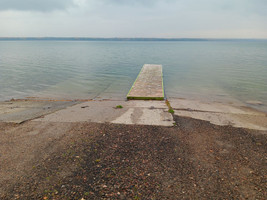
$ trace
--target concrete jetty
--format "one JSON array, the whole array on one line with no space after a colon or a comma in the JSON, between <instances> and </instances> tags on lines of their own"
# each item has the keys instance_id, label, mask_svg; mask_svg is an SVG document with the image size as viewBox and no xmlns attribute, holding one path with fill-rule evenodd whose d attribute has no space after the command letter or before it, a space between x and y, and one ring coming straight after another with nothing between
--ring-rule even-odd
<instances>
[{"instance_id":1,"label":"concrete jetty","mask_svg":"<svg viewBox=\"0 0 267 200\"><path fill-rule=\"evenodd\" d=\"M127 96L127 99L138 100L164 100L164 91L163 84L162 69L162 65L149 64L145 64L141 70L134 83Z\"/></svg>"}]
</instances>

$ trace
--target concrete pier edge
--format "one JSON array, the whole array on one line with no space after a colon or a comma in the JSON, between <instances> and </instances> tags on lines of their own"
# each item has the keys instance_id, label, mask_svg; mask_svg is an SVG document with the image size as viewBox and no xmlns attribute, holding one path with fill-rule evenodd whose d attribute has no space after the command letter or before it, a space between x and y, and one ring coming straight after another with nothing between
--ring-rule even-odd
<instances>
[{"instance_id":1,"label":"concrete pier edge","mask_svg":"<svg viewBox=\"0 0 267 200\"><path fill-rule=\"evenodd\" d=\"M130 96L130 94L132 90L135 85L135 84L143 70L146 65L150 65L148 64L144 64L139 73L133 84L126 97L127 97L127 100L165 100L164 84L163 81L163 71L161 67L161 77L162 93L162 97L154 97L138 96Z\"/></svg>"}]
</instances>

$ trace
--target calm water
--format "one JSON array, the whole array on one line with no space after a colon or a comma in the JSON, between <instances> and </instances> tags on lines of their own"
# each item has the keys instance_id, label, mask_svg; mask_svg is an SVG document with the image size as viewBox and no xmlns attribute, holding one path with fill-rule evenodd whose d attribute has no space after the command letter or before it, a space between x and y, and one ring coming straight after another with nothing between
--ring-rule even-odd
<instances>
[{"instance_id":1,"label":"calm water","mask_svg":"<svg viewBox=\"0 0 267 200\"><path fill-rule=\"evenodd\" d=\"M94 41L0 41L0 100L7 100L13 98L21 98L30 96L41 97L76 99L101 99L105 98L120 99L125 97L144 63L163 64L165 93L167 97L194 98L222 101L238 101L245 102L249 100L256 100L261 101L266 105L259 108L267 112L267 41L206 41L196 42L182 41L170 42L158 42Z\"/></svg>"}]
</instances>

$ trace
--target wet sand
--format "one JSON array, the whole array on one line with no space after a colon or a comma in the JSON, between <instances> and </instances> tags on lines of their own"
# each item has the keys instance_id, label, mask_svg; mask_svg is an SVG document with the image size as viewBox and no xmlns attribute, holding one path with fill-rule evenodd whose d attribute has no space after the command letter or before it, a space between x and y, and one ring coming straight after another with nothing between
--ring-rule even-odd
<instances>
[{"instance_id":1,"label":"wet sand","mask_svg":"<svg viewBox=\"0 0 267 200\"><path fill-rule=\"evenodd\" d=\"M228 110L223 105L207 108L205 103L199 103L195 109L191 108L197 102L181 102L176 104L170 100L172 106L174 110L172 126L168 126L133 124L114 124L110 122L98 123L86 121L78 122L66 122L54 119L64 110L71 109L74 114L91 106L90 102L85 102L57 111L53 111L50 115L52 120L37 120L46 119L49 115L41 113L42 118L34 117L35 120L28 120L21 123L0 122L0 157L2 161L0 165L0 199L157 199L264 199L266 195L266 143L267 131L254 129L260 127L266 127L265 114L254 110L237 108ZM216 125L211 117L204 120L182 117L189 113L208 113L212 116L230 114L234 116L232 124ZM255 125L252 129L233 127L235 120L241 116L247 116L252 119L261 118L262 121L249 122ZM113 102L112 108L114 112L124 113L131 108L140 110L134 113L140 117L147 112L146 102L136 108L127 106L127 102L121 111L113 108L118 102ZM155 109L167 112L164 107L155 104L148 112ZM72 109L79 105L79 109ZM94 104L96 111L98 106ZM178 114L182 111L186 113ZM194 115L195 118L200 115Z\"/></svg>"}]
</instances>

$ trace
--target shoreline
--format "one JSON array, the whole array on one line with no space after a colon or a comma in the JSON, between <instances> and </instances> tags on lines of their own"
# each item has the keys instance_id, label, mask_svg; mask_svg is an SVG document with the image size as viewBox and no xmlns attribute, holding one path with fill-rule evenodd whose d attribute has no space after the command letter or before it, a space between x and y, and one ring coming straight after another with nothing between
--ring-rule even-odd
<instances>
[{"instance_id":1,"label":"shoreline","mask_svg":"<svg viewBox=\"0 0 267 200\"><path fill-rule=\"evenodd\" d=\"M130 115L134 115L134 110L136 107L137 116L132 118L137 118L144 114L143 118L149 118L147 117L154 114L149 111L152 105L155 114L157 110L160 118L163 113L166 118L168 108L165 104L165 101L141 101L140 100L128 101L125 99L103 99L99 100L87 99L74 99L76 100L64 99L41 98L35 97L30 97L22 99L12 99L8 101L0 102L0 122L10 122L21 123L25 121L36 119L43 120L45 119L55 121L55 118L58 118L57 114L60 116L62 112L65 115L61 116L61 121L73 121L77 122L82 121L89 121L103 123L107 122L112 123L117 120L116 123L129 124L140 124L149 125L151 124L142 118L143 122L132 121L129 117ZM230 125L236 127L246 128L258 130L267 130L267 113L248 106L246 104L233 102L229 103L225 103L214 101L204 101L181 98L169 98L170 105L174 111L174 115L207 121L213 124L224 126ZM93 120L95 114L97 119L99 113L106 116L106 119ZM128 116L129 119L125 120L118 120L116 119L122 116ZM119 110L113 108L119 105L121 105L126 108ZM93 107L96 111L84 109L80 107ZM84 113L84 117L79 117L80 113ZM172 122L171 117L169 114L168 120ZM163 118L162 122L157 125L160 125L165 123ZM101 110L105 106L108 110ZM156 125L158 124L153 122L151 125ZM155 105L150 103L152 102L156 102ZM144 116L148 112L148 116ZM78 117L76 120L74 116ZM117 112L119 114L113 114ZM65 117L69 115L69 118Z\"/></svg>"},{"instance_id":2,"label":"shoreline","mask_svg":"<svg viewBox=\"0 0 267 200\"><path fill-rule=\"evenodd\" d=\"M166 96L164 100L170 99L177 100L184 100L193 101L211 104L215 103L219 103L227 105L232 105L236 107L241 107L248 108L262 112L267 114L267 104L264 102L257 100L250 99L245 101L242 101L237 99L226 97L228 98L218 97L218 96L210 98L205 97L197 95L185 95L187 94L180 96ZM4 100L0 100L0 102L19 101L52 101L50 102L56 101L69 102L76 101L80 102L93 101L125 101L128 99L125 97L120 96L112 97L99 97L101 96L94 98L71 98L67 97L59 98L53 96L49 97L41 96L28 96L30 97L17 98L13 98Z\"/></svg>"},{"instance_id":3,"label":"shoreline","mask_svg":"<svg viewBox=\"0 0 267 200\"><path fill-rule=\"evenodd\" d=\"M218 104L214 106L198 102L183 101L178 102L170 100L170 104L174 110L172 126L144 125L144 123L161 123L161 121L141 120L144 113L151 114L155 118L161 113L168 113L165 109L165 102L149 102L149 108L146 101L129 101L118 101L97 101L77 102L80 104L66 104L66 102L44 102L28 101L6 102L12 112L24 117L35 114L35 119L16 123L0 122L0 158L5 162L1 162L0 179L0 199L149 199L212 199L263 199L265 195L265 179L266 171L265 164L267 131L231 127L233 124L221 126L215 125L206 121L181 116L178 112L199 112L208 114L200 110L206 110L210 114L225 114L226 108L232 108L226 112L235 115L245 115L258 116L250 111ZM109 120L109 117L128 124L104 122L99 124L98 120ZM90 122L87 113L91 112L93 116ZM119 102L124 108L114 108ZM190 105L192 110L187 110ZM133 114L134 118L128 117ZM195 105L197 109L192 109Z\"/></svg>"}]
</instances>

